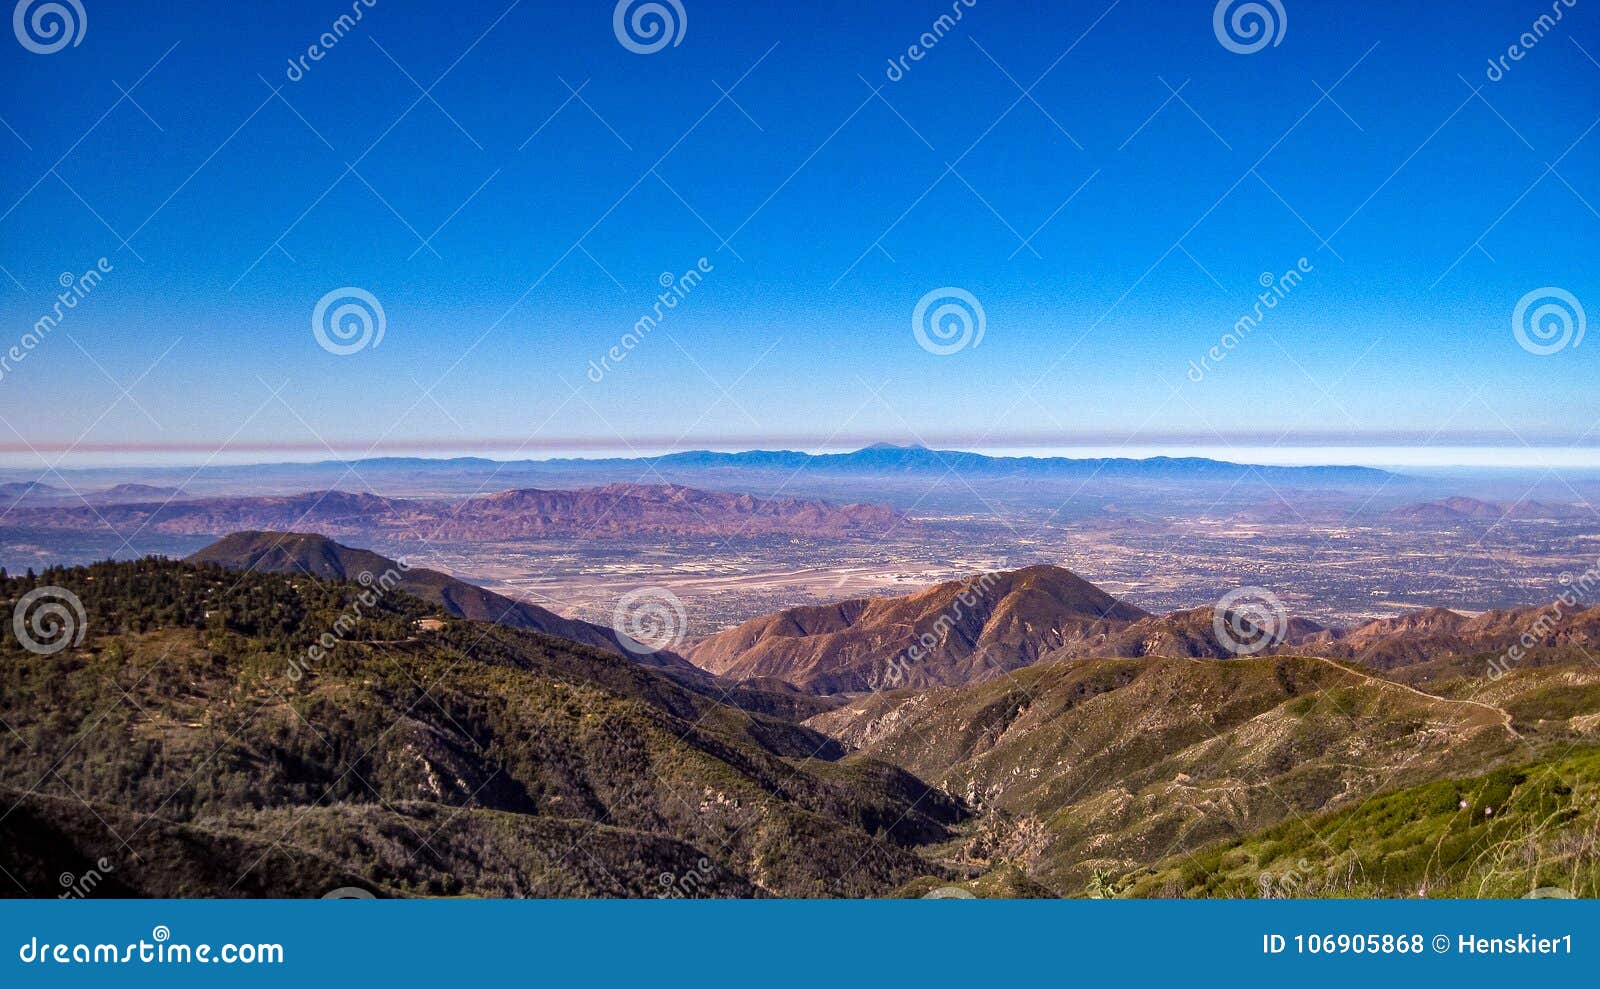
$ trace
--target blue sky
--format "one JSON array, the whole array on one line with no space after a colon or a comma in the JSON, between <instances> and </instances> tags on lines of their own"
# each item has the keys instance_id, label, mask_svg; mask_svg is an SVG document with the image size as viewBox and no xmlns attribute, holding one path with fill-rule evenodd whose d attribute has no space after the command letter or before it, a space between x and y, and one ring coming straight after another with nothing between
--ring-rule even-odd
<instances>
[{"instance_id":1,"label":"blue sky","mask_svg":"<svg viewBox=\"0 0 1600 989\"><path fill-rule=\"evenodd\" d=\"M0 446L10 464L91 462L129 445L138 459L200 461L229 440L223 459L295 459L364 452L524 452L734 445L822 446L878 437L1007 450L1043 433L1098 446L1295 446L1335 434L1342 448L1385 440L1573 443L1596 423L1600 340L1541 357L1517 346L1511 318L1524 295L1555 286L1600 312L1600 19L1581 1L1492 83L1486 68L1552 7L1547 3L1314 3L1285 0L1280 44L1238 55L1213 33L1213 4L1136 0L1049 4L978 1L894 82L885 72L952 4L935 2L766 4L681 0L686 22L678 45L636 55L613 34L614 3L378 3L295 82L285 72L350 3L124 5L85 0L81 42L48 55L0 42L0 307L8 347L53 309L58 276L109 263L103 282L0 379ZM310 323L319 299L346 286L372 293L386 314L382 344L342 357L319 347ZM917 345L911 316L924 295L949 286L969 292L985 310L982 345L939 356ZM655 306L661 274L688 272L704 257L704 281L597 383L587 371ZM1304 279L1198 382L1187 371L1255 306L1261 277L1301 266Z\"/></svg>"}]
</instances>

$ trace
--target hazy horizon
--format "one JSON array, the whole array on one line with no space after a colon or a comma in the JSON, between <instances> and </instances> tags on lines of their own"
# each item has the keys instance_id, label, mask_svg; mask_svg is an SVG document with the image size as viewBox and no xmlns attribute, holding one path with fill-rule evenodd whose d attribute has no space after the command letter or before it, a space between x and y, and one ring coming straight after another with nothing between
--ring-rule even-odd
<instances>
[{"instance_id":1,"label":"hazy horizon","mask_svg":"<svg viewBox=\"0 0 1600 989\"><path fill-rule=\"evenodd\" d=\"M971 453L992 457L1148 460L1158 458L1198 458L1245 465L1282 466L1366 467L1424 474L1457 471L1548 471L1561 468L1600 472L1600 446L1498 446L1487 443L1440 446L1391 445L1362 446L1339 443L1285 446L1267 445L1222 446L1149 443L1137 445L933 445L926 448L940 452ZM46 484L53 473L113 469L131 471L218 467L265 467L389 459L440 461L473 459L505 464L643 459L693 452L729 453L794 452L816 455L849 453L865 448L859 444L799 444L752 446L711 443L707 445L578 447L513 455L502 450L405 447L337 456L330 452L275 456L252 450L198 458L175 455L166 461L142 451L97 454L47 469L21 462L0 461L0 475L37 475ZM880 441L896 446L920 446L915 442Z\"/></svg>"}]
</instances>

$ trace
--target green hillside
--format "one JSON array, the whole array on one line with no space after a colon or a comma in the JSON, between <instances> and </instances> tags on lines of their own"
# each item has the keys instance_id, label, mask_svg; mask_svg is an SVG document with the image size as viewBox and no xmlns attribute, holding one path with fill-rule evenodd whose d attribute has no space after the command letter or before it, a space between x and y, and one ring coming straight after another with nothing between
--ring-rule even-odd
<instances>
[{"instance_id":1,"label":"green hillside","mask_svg":"<svg viewBox=\"0 0 1600 989\"><path fill-rule=\"evenodd\" d=\"M394 893L422 895L642 895L704 857L714 875L695 881L708 892L859 896L885 894L928 870L912 846L946 837L963 810L899 769L853 756L816 731L726 706L624 658L538 634L459 620L427 633L412 625L435 608L396 591L382 595L316 660L308 650L357 609L363 585L146 560L7 579L0 598L11 602L42 583L67 587L83 599L89 631L81 647L42 657L23 650L6 629L0 654L0 786L18 796L0 823L0 863L34 895L55 895L56 874L105 855L127 864L117 875L135 894L234 895L304 895L303 876L273 875L263 864L285 859L316 861L330 888L353 876Z\"/></svg>"},{"instance_id":2,"label":"green hillside","mask_svg":"<svg viewBox=\"0 0 1600 989\"><path fill-rule=\"evenodd\" d=\"M1123 880L1126 895L1356 897L1519 897L1553 889L1592 899L1600 892L1600 749L1588 748L1565 758L1505 769L1466 779L1437 781L1382 795L1347 810L1293 820L1246 839L1227 842L1135 872Z\"/></svg>"},{"instance_id":3,"label":"green hillside","mask_svg":"<svg viewBox=\"0 0 1600 989\"><path fill-rule=\"evenodd\" d=\"M870 696L806 722L867 754L896 764L969 802L979 813L958 838L935 849L930 856L972 876L1013 865L1059 896L1117 892L1119 879L1144 867L1339 808L1357 807L1378 793L1557 756L1600 740L1600 674L1589 668L1538 666L1441 697L1356 667L1323 659L1268 657L1230 661L1155 659L1046 663L976 687ZM1145 894L1169 891L1165 884L1145 885Z\"/></svg>"}]
</instances>

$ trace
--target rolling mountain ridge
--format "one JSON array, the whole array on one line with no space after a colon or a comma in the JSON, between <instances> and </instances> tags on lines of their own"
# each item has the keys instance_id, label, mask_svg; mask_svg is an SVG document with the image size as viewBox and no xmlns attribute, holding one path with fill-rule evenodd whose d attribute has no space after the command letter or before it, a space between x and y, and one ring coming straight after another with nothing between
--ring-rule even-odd
<instances>
[{"instance_id":1,"label":"rolling mountain ridge","mask_svg":"<svg viewBox=\"0 0 1600 989\"><path fill-rule=\"evenodd\" d=\"M1055 567L981 575L907 596L783 613L750 628L749 646L840 637L836 651L809 654L814 688L865 674L875 689L808 712L774 716L724 701L724 689L542 633L462 619L421 625L441 607L398 588L357 609L365 584L340 578L388 561L320 539L274 549L271 534L240 534L225 555L286 573L147 559L2 579L7 604L45 586L68 590L83 603L84 639L50 656L22 648L9 624L0 633L0 794L13 809L0 823L0 863L29 895L51 895L61 860L88 861L116 850L108 821L137 854L108 887L121 895L310 896L347 884L404 896L654 896L692 874L693 896L914 896L953 882L982 895L1257 895L1289 847L1320 895L1456 893L1476 887L1509 896L1533 882L1592 892L1600 867L1592 841L1600 732L1600 676L1574 648L1539 645L1517 666L1495 671L1481 656L1439 657L1386 672L1327 657L1270 655L1217 661L1152 654L1207 645L1198 611L1170 616L1185 633L1137 658L1026 662L1103 635L1099 648L1123 648L1119 634L1157 620ZM1396 815L1435 838L1433 857L1397 856L1371 830ZM1458 636L1477 620L1439 611L1388 625L1391 635ZM1358 839L1332 850L1300 828L1311 814ZM895 667L871 667L874 650L905 638L922 650ZM1530 609L1484 621L1483 635L1529 627ZM1486 826L1487 808L1509 808L1507 826ZM952 676L954 685L907 685L915 677ZM339 628L331 650L307 651ZM50 765L68 743L78 758Z\"/></svg>"},{"instance_id":2,"label":"rolling mountain ridge","mask_svg":"<svg viewBox=\"0 0 1600 989\"><path fill-rule=\"evenodd\" d=\"M433 570L407 567L373 552L347 547L320 535L274 532L239 532L227 536L188 558L191 563L217 565L232 570L285 574L302 574L327 580L370 582L388 572L396 575L400 590L437 605L456 617L542 632L556 637L602 649L643 663L697 673L698 669L670 652L624 647L613 629L563 617L531 603L516 601Z\"/></svg>"},{"instance_id":3,"label":"rolling mountain ridge","mask_svg":"<svg viewBox=\"0 0 1600 989\"><path fill-rule=\"evenodd\" d=\"M1560 504L1527 500L1499 502L1461 496L1455 496L1434 501L1401 506L1390 511L1389 517L1411 521L1434 522L1450 522L1481 521L1494 523L1506 520L1565 520L1595 517L1594 509L1586 504Z\"/></svg>"},{"instance_id":4,"label":"rolling mountain ridge","mask_svg":"<svg viewBox=\"0 0 1600 989\"><path fill-rule=\"evenodd\" d=\"M1143 611L1119 601L1069 571L1057 567L1042 566L949 582L905 597L859 599L828 605L794 608L748 622L698 641L686 653L691 662L732 679L772 677L818 693L838 693L890 687L962 684L990 678L1028 664L1068 643L1099 643L1128 623L1148 617Z\"/></svg>"},{"instance_id":5,"label":"rolling mountain ridge","mask_svg":"<svg viewBox=\"0 0 1600 989\"><path fill-rule=\"evenodd\" d=\"M0 864L30 896L56 896L62 865L115 855L117 889L128 896L316 896L342 884L409 896L656 896L665 890L660 877L693 874L697 895L865 896L886 894L930 868L913 849L948 836L965 809L894 766L854 755L814 729L738 709L618 656L534 632L454 619L436 631L417 630L417 621L436 607L397 590L360 605L364 584L144 559L0 580L0 596L11 602L44 585L71 592L82 603L85 637L52 656L26 650L7 622L0 634L0 716L11 729L0 740L0 788L11 811L0 819ZM336 628L334 646L311 653Z\"/></svg>"},{"instance_id":6,"label":"rolling mountain ridge","mask_svg":"<svg viewBox=\"0 0 1600 989\"><path fill-rule=\"evenodd\" d=\"M966 801L979 815L955 840L928 851L931 858L978 875L1015 867L1056 895L1118 895L1148 865L1185 873L1178 886L1144 885L1140 895L1179 896L1212 877L1184 868L1198 850L1301 822L1308 814L1358 807L1378 794L1439 781L1450 800L1473 799L1470 788L1449 781L1506 766L1600 750L1600 672L1567 664L1518 669L1493 682L1481 672L1447 695L1430 694L1331 660L1305 657L1258 657L1224 661L1157 658L1037 664L996 680L964 687L871 694L806 722L856 750L896 764ZM1580 844L1598 818L1588 802L1539 832L1506 838L1505 854L1520 854L1517 842L1536 843L1564 865L1560 883L1594 892L1600 858ZM1363 896L1416 895L1417 863L1386 872L1389 845L1363 849ZM1467 837L1436 852L1435 870L1464 870L1494 847L1478 845L1474 822L1465 814L1450 827ZM1320 895L1341 895L1331 876L1334 853L1303 836L1296 846L1302 872L1319 877ZM1540 881L1508 864L1499 888ZM1257 872L1230 858L1226 864L1254 880ZM1258 890L1232 886L1232 895L1264 895Z\"/></svg>"},{"instance_id":7,"label":"rolling mountain ridge","mask_svg":"<svg viewBox=\"0 0 1600 989\"><path fill-rule=\"evenodd\" d=\"M429 540L476 542L532 538L599 538L638 535L716 537L779 535L874 536L906 522L900 513L881 505L843 505L794 498L762 499L748 495L701 491L674 485L615 484L599 488L572 490L519 489L458 500L389 498L367 493L316 491L291 495L123 502L94 506L65 504L47 507L24 503L10 510L6 522L12 526L81 531L148 531L176 535L217 535L246 530L289 530L396 543Z\"/></svg>"},{"instance_id":8,"label":"rolling mountain ridge","mask_svg":"<svg viewBox=\"0 0 1600 989\"><path fill-rule=\"evenodd\" d=\"M1218 638L1216 609L1206 606L1157 616L1118 600L1071 572L1058 567L1040 566L1017 571L981 575L901 597L864 599L790 609L756 618L693 643L685 652L691 662L733 679L766 677L818 694L967 684L992 679L1033 663L1144 657L1230 659L1238 655L1233 645ZM1506 652L1515 646L1588 650L1600 656L1600 608L1579 602L1485 612L1471 617L1437 607L1334 630L1304 619L1287 616L1263 654L1340 658L1385 671L1448 657ZM1223 617L1249 624L1243 615Z\"/></svg>"}]
</instances>

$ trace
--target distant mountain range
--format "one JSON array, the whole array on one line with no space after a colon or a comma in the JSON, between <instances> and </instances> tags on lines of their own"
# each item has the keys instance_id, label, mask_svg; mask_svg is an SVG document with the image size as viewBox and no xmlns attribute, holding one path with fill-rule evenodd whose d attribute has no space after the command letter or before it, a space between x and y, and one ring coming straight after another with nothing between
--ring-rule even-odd
<instances>
[{"instance_id":1,"label":"distant mountain range","mask_svg":"<svg viewBox=\"0 0 1600 989\"><path fill-rule=\"evenodd\" d=\"M42 506L27 503L11 509L4 518L7 525L44 529L219 535L242 530L290 530L371 540L479 542L529 538L598 538L641 535L726 537L778 535L875 536L906 522L901 514L882 505L840 504L792 498L762 499L747 495L703 491L672 485L613 484L601 488L573 490L511 490L459 500L393 498L367 493L316 491L292 495L173 500L141 500L91 505L64 503Z\"/></svg>"},{"instance_id":2,"label":"distant mountain range","mask_svg":"<svg viewBox=\"0 0 1600 989\"><path fill-rule=\"evenodd\" d=\"M98 504L163 500L177 496L180 492L178 488L138 483L120 483L104 489L80 491L38 482L0 482L0 511L21 504L54 504L81 505L85 503Z\"/></svg>"},{"instance_id":3,"label":"distant mountain range","mask_svg":"<svg viewBox=\"0 0 1600 989\"><path fill-rule=\"evenodd\" d=\"M952 472L968 477L1067 478L1189 479L1200 481L1234 481L1253 477L1270 482L1309 484L1377 484L1393 477L1389 472L1372 468L1347 466L1282 467L1232 463L1204 458L1143 458L998 457L968 452L935 450L919 445L876 444L853 452L815 455L791 451L756 451L737 453L694 451L667 455L648 461L659 468L707 470L804 470L811 473L868 476L922 475L937 476ZM602 464L608 461L554 461L550 463Z\"/></svg>"},{"instance_id":4,"label":"distant mountain range","mask_svg":"<svg viewBox=\"0 0 1600 989\"><path fill-rule=\"evenodd\" d=\"M114 485L133 483L183 488L187 499L223 495L288 494L310 490L364 488L393 496L430 496L527 487L596 487L614 483L662 482L704 488L744 490L774 498L785 490L834 492L841 483L921 481L926 484L951 475L971 483L1083 481L1228 484L1252 481L1290 488L1362 488L1394 482L1396 475L1372 468L1347 466L1288 467L1242 464L1203 458L1094 458L990 456L978 453L879 444L851 452L814 454L797 451L683 452L654 457L499 461L471 457L442 459L390 457L343 461L214 466L199 468L97 468L62 471L75 489L87 493ZM34 478L16 471L0 471L7 482L29 482ZM62 489L50 495L72 496Z\"/></svg>"},{"instance_id":5,"label":"distant mountain range","mask_svg":"<svg viewBox=\"0 0 1600 989\"><path fill-rule=\"evenodd\" d=\"M98 503L146 502L177 498L181 493L180 488L138 483L122 483L101 491L85 494L87 500Z\"/></svg>"},{"instance_id":6,"label":"distant mountain range","mask_svg":"<svg viewBox=\"0 0 1600 989\"><path fill-rule=\"evenodd\" d=\"M1566 520L1591 518L1600 521L1600 514L1586 504L1562 504L1527 500L1503 502L1481 500L1476 498L1457 496L1429 502L1405 505L1395 509L1389 513L1392 518L1423 522L1462 522L1466 521L1499 522L1505 520Z\"/></svg>"},{"instance_id":7,"label":"distant mountain range","mask_svg":"<svg viewBox=\"0 0 1600 989\"><path fill-rule=\"evenodd\" d=\"M0 482L0 510L24 504L51 503L59 499L74 497L67 489L36 482Z\"/></svg>"}]
</instances>

